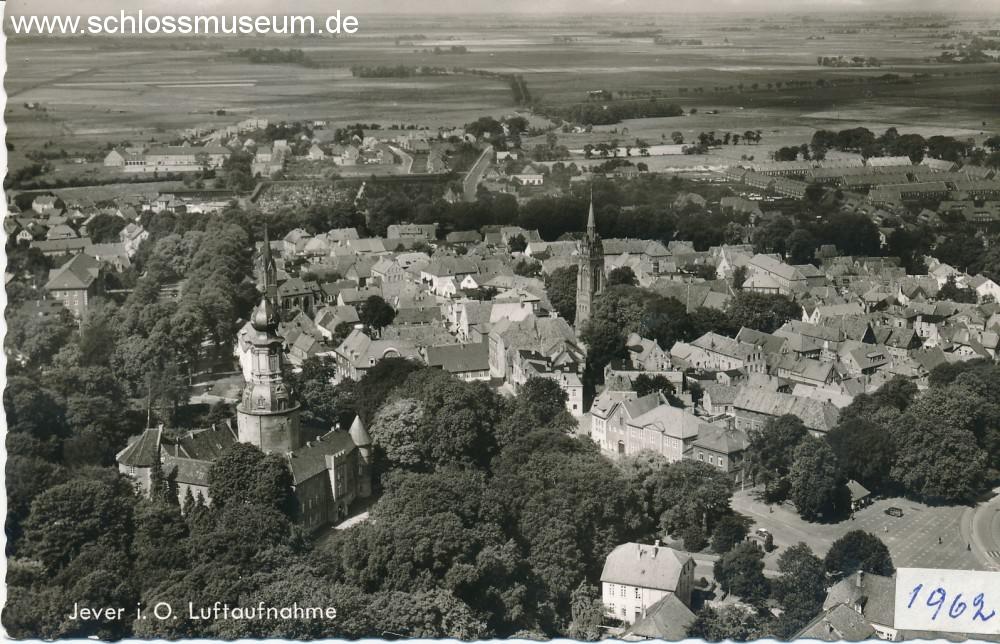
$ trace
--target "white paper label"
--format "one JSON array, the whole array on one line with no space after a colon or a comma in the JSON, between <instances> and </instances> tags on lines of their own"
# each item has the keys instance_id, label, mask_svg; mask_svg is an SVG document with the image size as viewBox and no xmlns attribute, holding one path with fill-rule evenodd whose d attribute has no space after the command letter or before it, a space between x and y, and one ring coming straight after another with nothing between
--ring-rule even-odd
<instances>
[{"instance_id":1,"label":"white paper label","mask_svg":"<svg viewBox=\"0 0 1000 644\"><path fill-rule=\"evenodd\" d=\"M1000 634L1000 572L914 568L899 568L897 572L895 604L895 629L900 630L917 630L980 634Z\"/></svg>"}]
</instances>

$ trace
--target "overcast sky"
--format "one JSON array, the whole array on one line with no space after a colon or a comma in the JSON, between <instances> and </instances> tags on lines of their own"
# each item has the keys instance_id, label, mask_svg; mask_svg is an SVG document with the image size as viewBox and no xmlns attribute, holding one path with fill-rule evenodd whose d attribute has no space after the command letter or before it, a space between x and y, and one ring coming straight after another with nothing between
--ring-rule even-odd
<instances>
[{"instance_id":1,"label":"overcast sky","mask_svg":"<svg viewBox=\"0 0 1000 644\"><path fill-rule=\"evenodd\" d=\"M902 11L927 11L1000 12L1000 0L713 0L709 3L702 0L500 0L356 0L301 0L293 3L267 0L89 0L84 3L77 0L7 0L7 14L54 14L87 15L116 14L121 10L165 14L207 14L214 15L291 13L325 15L338 9L359 15L382 13L432 14L439 13L536 13L645 12L658 13L674 12L693 13L739 11L762 12L872 10L885 12Z\"/></svg>"}]
</instances>

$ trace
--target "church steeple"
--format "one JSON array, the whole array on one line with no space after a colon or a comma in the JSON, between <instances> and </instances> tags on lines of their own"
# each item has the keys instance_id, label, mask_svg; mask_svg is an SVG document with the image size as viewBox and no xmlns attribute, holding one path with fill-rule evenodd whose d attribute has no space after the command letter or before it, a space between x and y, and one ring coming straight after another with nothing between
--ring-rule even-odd
<instances>
[{"instance_id":1,"label":"church steeple","mask_svg":"<svg viewBox=\"0 0 1000 644\"><path fill-rule=\"evenodd\" d=\"M588 240L593 239L596 235L596 221L593 204L593 191L591 190L589 209L587 227L587 234Z\"/></svg>"},{"instance_id":2,"label":"church steeple","mask_svg":"<svg viewBox=\"0 0 1000 644\"><path fill-rule=\"evenodd\" d=\"M604 291L606 283L603 245L597 230L593 201L592 189L589 207L586 235L579 248L577 289L576 298L576 317L575 324L578 331L582 329L582 325L590 318L594 297Z\"/></svg>"},{"instance_id":3,"label":"church steeple","mask_svg":"<svg viewBox=\"0 0 1000 644\"><path fill-rule=\"evenodd\" d=\"M262 291L266 297L271 301L272 306L278 307L277 296L277 269L271 251L267 224L265 222L264 227L264 237L261 254L262 270Z\"/></svg>"}]
</instances>

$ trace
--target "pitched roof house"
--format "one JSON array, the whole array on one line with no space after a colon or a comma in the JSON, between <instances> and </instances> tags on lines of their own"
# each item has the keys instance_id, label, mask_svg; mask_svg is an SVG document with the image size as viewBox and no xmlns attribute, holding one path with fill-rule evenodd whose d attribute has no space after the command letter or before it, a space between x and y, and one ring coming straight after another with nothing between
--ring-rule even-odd
<instances>
[{"instance_id":1,"label":"pitched roof house","mask_svg":"<svg viewBox=\"0 0 1000 644\"><path fill-rule=\"evenodd\" d=\"M658 541L653 545L627 543L617 546L607 557L601 574L602 598L607 614L628 623L634 623L649 615L648 609L669 595L675 596L685 607L690 605L695 563L689 555L660 545Z\"/></svg>"}]
</instances>

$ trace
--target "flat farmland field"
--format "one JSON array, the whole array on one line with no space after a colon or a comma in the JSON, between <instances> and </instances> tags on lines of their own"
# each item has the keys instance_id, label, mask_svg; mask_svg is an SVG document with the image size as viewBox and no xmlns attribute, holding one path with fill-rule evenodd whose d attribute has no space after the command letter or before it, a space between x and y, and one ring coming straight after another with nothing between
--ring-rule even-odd
<instances>
[{"instance_id":1,"label":"flat farmland field","mask_svg":"<svg viewBox=\"0 0 1000 644\"><path fill-rule=\"evenodd\" d=\"M73 154L92 153L110 143L165 141L188 127L222 127L251 116L273 120L326 120L333 126L357 122L425 126L433 129L459 127L484 115L501 116L518 108L504 79L467 73L396 78L358 78L351 73L352 66L424 66L522 75L535 101L555 108L588 101L588 91L606 90L620 100L647 101L650 94L699 113L666 119L635 119L574 136L560 134L560 143L574 149L615 136L623 140L638 137L656 145L678 130L690 141L701 131L732 132L762 130L761 146L738 146L725 153L765 155L776 146L804 143L815 129L863 126L879 131L894 125L902 132L972 136L1000 128L1000 64L958 65L933 62L949 32L1000 27L997 21L950 20L946 28L918 19L889 22L872 15L811 17L790 15L777 21L750 16L621 15L600 17L539 16L535 18L378 16L363 17L361 33L348 37L246 37L156 38L104 40L57 38L8 40L8 139L16 146L9 159L12 167L28 162L23 153L49 144ZM236 54L239 48L302 49L312 65L251 63ZM881 67L820 67L817 57L878 57ZM909 84L860 81L887 74L913 79ZM851 84L821 87L848 78Z\"/></svg>"}]
</instances>

